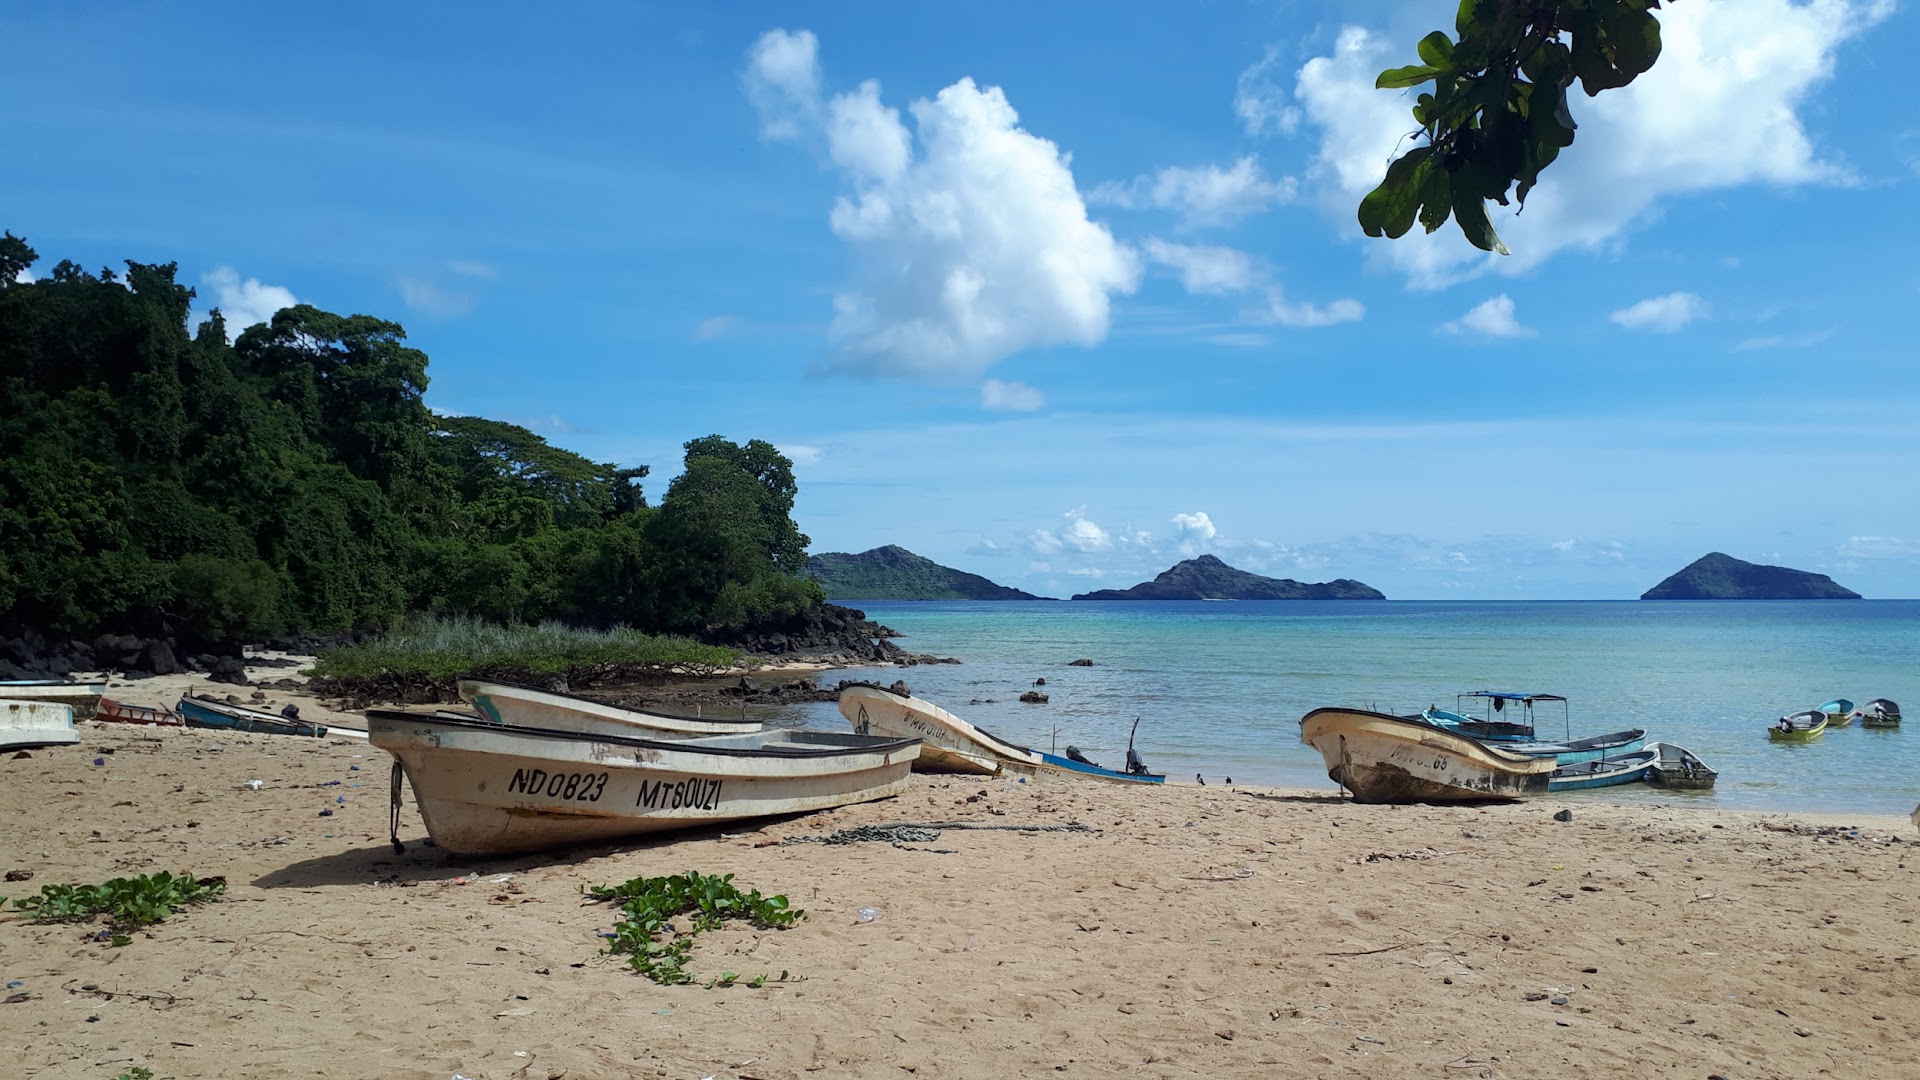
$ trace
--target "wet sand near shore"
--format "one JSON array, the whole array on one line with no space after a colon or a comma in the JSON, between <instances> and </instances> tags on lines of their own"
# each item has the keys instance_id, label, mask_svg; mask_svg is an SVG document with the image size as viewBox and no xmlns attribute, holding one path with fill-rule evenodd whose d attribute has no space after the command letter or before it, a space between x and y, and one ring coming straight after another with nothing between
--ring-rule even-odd
<instances>
[{"instance_id":1,"label":"wet sand near shore","mask_svg":"<svg viewBox=\"0 0 1920 1080\"><path fill-rule=\"evenodd\" d=\"M1688 808L1684 799L1611 805L1604 797L1480 808L1357 806L1333 793L1181 785L1151 790L1055 776L1018 781L916 776L907 795L878 803L559 853L465 861L428 846L409 792L396 856L387 842L389 757L366 743L84 723L80 745L0 759L1 869L31 872L2 893L169 869L227 878L225 899L175 916L118 949L88 940L89 926L0 921L0 1035L17 1076L102 1080L140 1065L160 1077L680 1078L1117 1076L1490 1077L1576 1076L1877 1077L1920 1075L1912 1002L1920 999L1920 835L1906 819L1741 813ZM808 915L789 931L721 930L696 939L690 986L659 987L597 950L612 913L581 900L580 887L690 870L735 875L736 884L786 896ZM1088 825L1092 831L950 830L924 843L780 843L868 824L947 821L996 826ZM779 975L793 980L705 989L720 972ZM159 704L157 678L108 692L136 704ZM309 719L328 719L309 697L270 689Z\"/></svg>"}]
</instances>

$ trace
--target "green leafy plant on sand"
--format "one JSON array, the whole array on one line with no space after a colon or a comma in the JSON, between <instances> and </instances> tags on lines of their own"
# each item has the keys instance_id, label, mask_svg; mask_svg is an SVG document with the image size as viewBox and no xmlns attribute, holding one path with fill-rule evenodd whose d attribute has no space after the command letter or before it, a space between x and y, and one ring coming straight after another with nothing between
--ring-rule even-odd
<instances>
[{"instance_id":1,"label":"green leafy plant on sand","mask_svg":"<svg viewBox=\"0 0 1920 1080\"><path fill-rule=\"evenodd\" d=\"M141 1066L136 1066L117 1075L111 1080L153 1080L155 1075L151 1069Z\"/></svg>"},{"instance_id":2,"label":"green leafy plant on sand","mask_svg":"<svg viewBox=\"0 0 1920 1080\"><path fill-rule=\"evenodd\" d=\"M106 915L105 940L116 947L131 943L130 931L159 922L190 905L211 901L226 889L224 877L195 878L184 872L175 874L164 871L131 878L116 878L97 885L43 885L39 895L13 899L13 909L37 923L77 922Z\"/></svg>"},{"instance_id":3,"label":"green leafy plant on sand","mask_svg":"<svg viewBox=\"0 0 1920 1080\"><path fill-rule=\"evenodd\" d=\"M685 969L695 936L731 920L742 920L762 929L791 927L805 912L789 908L785 895L764 897L756 890L743 892L731 884L733 875L705 875L692 870L676 876L634 878L621 885L583 887L581 891L593 901L620 904L621 917L607 938L606 954L627 954L631 968L663 985L690 983L694 977ZM733 985L741 976L725 971L706 983L708 988ZM676 932L668 920L690 913L689 925L684 932ZM763 974L745 983L752 987L764 986L770 977ZM777 981L788 981L789 973L782 970Z\"/></svg>"}]
</instances>

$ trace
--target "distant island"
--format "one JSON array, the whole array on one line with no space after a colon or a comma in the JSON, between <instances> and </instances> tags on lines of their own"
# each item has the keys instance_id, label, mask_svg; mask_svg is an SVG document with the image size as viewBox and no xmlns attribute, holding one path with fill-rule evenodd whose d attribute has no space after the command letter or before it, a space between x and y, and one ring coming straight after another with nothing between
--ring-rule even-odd
<instances>
[{"instance_id":1,"label":"distant island","mask_svg":"<svg viewBox=\"0 0 1920 1080\"><path fill-rule=\"evenodd\" d=\"M1641 596L1641 600L1788 599L1861 599L1860 595L1837 584L1826 575L1782 567L1750 563L1713 551L1667 578Z\"/></svg>"},{"instance_id":2,"label":"distant island","mask_svg":"<svg viewBox=\"0 0 1920 1080\"><path fill-rule=\"evenodd\" d=\"M808 574L819 582L830 600L1033 600L1045 598L997 584L981 576L946 567L900 547L888 545L856 554L824 553L808 557Z\"/></svg>"},{"instance_id":3,"label":"distant island","mask_svg":"<svg viewBox=\"0 0 1920 1080\"><path fill-rule=\"evenodd\" d=\"M1213 555L1203 555L1177 564L1154 579L1125 590L1106 589L1073 596L1072 600L1194 600L1217 599L1253 600L1385 600L1383 593L1357 581L1343 578L1323 583L1309 583L1265 577L1231 567Z\"/></svg>"}]
</instances>

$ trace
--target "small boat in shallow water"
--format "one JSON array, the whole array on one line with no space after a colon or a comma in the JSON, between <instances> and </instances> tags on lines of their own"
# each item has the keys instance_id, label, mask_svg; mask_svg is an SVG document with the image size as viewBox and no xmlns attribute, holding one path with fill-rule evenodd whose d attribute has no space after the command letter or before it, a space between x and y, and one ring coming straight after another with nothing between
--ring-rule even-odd
<instances>
[{"instance_id":1,"label":"small boat in shallow water","mask_svg":"<svg viewBox=\"0 0 1920 1080\"><path fill-rule=\"evenodd\" d=\"M438 846L460 855L494 855L617 840L653 832L759 817L812 811L890 797L903 791L920 741L801 729L772 729L737 735L652 738L534 728L448 713L371 710L367 714L371 744L391 753L410 784L430 835Z\"/></svg>"},{"instance_id":2,"label":"small boat in shallow water","mask_svg":"<svg viewBox=\"0 0 1920 1080\"><path fill-rule=\"evenodd\" d=\"M1647 744L1645 749L1656 754L1654 766L1647 774L1647 781L1653 785L1679 790L1707 790L1713 788L1718 773L1691 751L1676 744L1661 742Z\"/></svg>"},{"instance_id":3,"label":"small boat in shallow water","mask_svg":"<svg viewBox=\"0 0 1920 1080\"><path fill-rule=\"evenodd\" d=\"M1421 721L1358 709L1322 708L1309 712L1300 720L1302 741L1321 753L1330 778L1352 793L1359 803L1396 803L1512 800L1546 792L1556 762L1551 758L1514 754L1489 743L1450 732Z\"/></svg>"},{"instance_id":4,"label":"small boat in shallow water","mask_svg":"<svg viewBox=\"0 0 1920 1080\"><path fill-rule=\"evenodd\" d=\"M1894 728L1900 726L1901 716L1899 706L1889 699L1877 698L1869 701L1861 708L1857 714L1863 727Z\"/></svg>"},{"instance_id":5,"label":"small boat in shallow water","mask_svg":"<svg viewBox=\"0 0 1920 1080\"><path fill-rule=\"evenodd\" d=\"M56 679L0 681L0 699L71 705L74 720L91 719L106 688L104 682L84 682Z\"/></svg>"},{"instance_id":6,"label":"small boat in shallow water","mask_svg":"<svg viewBox=\"0 0 1920 1080\"><path fill-rule=\"evenodd\" d=\"M188 727L205 728L256 733L324 737L329 733L327 727L264 711L198 697L188 694L177 703L176 711Z\"/></svg>"},{"instance_id":7,"label":"small boat in shallow water","mask_svg":"<svg viewBox=\"0 0 1920 1080\"><path fill-rule=\"evenodd\" d=\"M1841 727L1850 725L1854 718L1854 703L1850 700L1842 698L1827 701L1818 706L1818 711L1825 714L1831 727Z\"/></svg>"},{"instance_id":8,"label":"small boat in shallow water","mask_svg":"<svg viewBox=\"0 0 1920 1080\"><path fill-rule=\"evenodd\" d=\"M74 744L79 740L74 723L74 707L62 702L0 699L0 750L13 751Z\"/></svg>"},{"instance_id":9,"label":"small boat in shallow water","mask_svg":"<svg viewBox=\"0 0 1920 1080\"><path fill-rule=\"evenodd\" d=\"M459 679L457 691L481 716L494 722L588 733L607 731L647 737L749 733L761 730L764 724L759 719L693 715L621 708L577 696L508 683L476 679Z\"/></svg>"},{"instance_id":10,"label":"small boat in shallow water","mask_svg":"<svg viewBox=\"0 0 1920 1080\"><path fill-rule=\"evenodd\" d=\"M1549 792L1561 792L1614 786L1645 781L1657 760L1657 753L1646 748L1622 755L1592 759L1557 766L1548 780Z\"/></svg>"},{"instance_id":11,"label":"small boat in shallow water","mask_svg":"<svg viewBox=\"0 0 1920 1080\"><path fill-rule=\"evenodd\" d=\"M1803 710L1780 718L1768 730L1770 740L1778 742L1808 742L1821 736L1829 725L1828 715L1819 710Z\"/></svg>"}]
</instances>

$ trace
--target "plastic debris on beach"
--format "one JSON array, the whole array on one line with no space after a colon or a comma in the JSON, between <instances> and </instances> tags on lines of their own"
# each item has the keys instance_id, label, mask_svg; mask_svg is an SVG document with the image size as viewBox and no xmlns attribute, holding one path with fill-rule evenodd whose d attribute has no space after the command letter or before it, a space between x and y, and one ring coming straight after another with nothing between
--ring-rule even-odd
<instances>
[{"instance_id":1,"label":"plastic debris on beach","mask_svg":"<svg viewBox=\"0 0 1920 1080\"><path fill-rule=\"evenodd\" d=\"M869 906L863 906L855 911L855 920L859 923L869 923L874 921L882 915L881 909Z\"/></svg>"}]
</instances>

